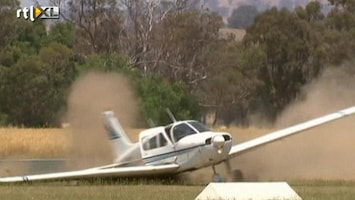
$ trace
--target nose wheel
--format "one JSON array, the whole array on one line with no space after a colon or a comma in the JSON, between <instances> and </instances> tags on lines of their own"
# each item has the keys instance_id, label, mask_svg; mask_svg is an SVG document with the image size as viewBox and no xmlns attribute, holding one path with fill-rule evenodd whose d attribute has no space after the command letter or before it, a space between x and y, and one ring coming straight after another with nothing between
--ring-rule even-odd
<instances>
[{"instance_id":1,"label":"nose wheel","mask_svg":"<svg viewBox=\"0 0 355 200\"><path fill-rule=\"evenodd\" d=\"M218 173L216 172L214 164L212 167L213 171L212 181L215 182L223 182L222 176Z\"/></svg>"},{"instance_id":2,"label":"nose wheel","mask_svg":"<svg viewBox=\"0 0 355 200\"><path fill-rule=\"evenodd\" d=\"M242 171L238 169L232 170L229 166L228 168L227 166L228 174L230 181L237 182L244 181L244 177ZM216 172L215 166L214 165L212 166L213 172L212 181L215 182L223 182L225 181L220 174ZM228 166L228 164L226 165Z\"/></svg>"}]
</instances>

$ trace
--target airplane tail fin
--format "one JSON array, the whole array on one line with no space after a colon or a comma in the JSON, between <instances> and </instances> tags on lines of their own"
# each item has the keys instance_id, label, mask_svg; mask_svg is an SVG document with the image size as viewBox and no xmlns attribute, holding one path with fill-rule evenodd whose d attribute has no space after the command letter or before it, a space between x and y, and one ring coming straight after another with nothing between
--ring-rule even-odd
<instances>
[{"instance_id":1,"label":"airplane tail fin","mask_svg":"<svg viewBox=\"0 0 355 200\"><path fill-rule=\"evenodd\" d=\"M114 111L107 111L103 112L103 118L104 126L107 132L109 138L112 142L115 150L116 157L118 157L133 146L132 142L130 140L124 131L122 127L117 119L114 115Z\"/></svg>"}]
</instances>

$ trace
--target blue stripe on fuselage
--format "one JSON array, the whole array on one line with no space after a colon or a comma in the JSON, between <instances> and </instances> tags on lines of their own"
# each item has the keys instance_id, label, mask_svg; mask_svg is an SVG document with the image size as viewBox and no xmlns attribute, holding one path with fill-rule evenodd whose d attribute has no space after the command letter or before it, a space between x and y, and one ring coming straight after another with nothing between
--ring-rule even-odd
<instances>
[{"instance_id":1,"label":"blue stripe on fuselage","mask_svg":"<svg viewBox=\"0 0 355 200\"><path fill-rule=\"evenodd\" d=\"M156 155L149 157L143 159L146 164L147 162L147 164L161 160L162 160L179 155L180 155L187 152L192 151L194 149L205 145L204 143L203 145L199 145L191 147L184 149L179 150L170 152L157 155Z\"/></svg>"},{"instance_id":2,"label":"blue stripe on fuselage","mask_svg":"<svg viewBox=\"0 0 355 200\"><path fill-rule=\"evenodd\" d=\"M104 126L104 127L106 130L108 136L110 140L119 139L121 137L119 133L111 127L109 126Z\"/></svg>"}]
</instances>

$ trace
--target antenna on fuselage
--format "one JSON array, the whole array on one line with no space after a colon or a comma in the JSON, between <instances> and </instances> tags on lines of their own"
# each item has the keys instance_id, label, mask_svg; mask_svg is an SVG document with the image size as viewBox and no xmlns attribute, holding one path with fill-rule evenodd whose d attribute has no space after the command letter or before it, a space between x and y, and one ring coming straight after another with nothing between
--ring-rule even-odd
<instances>
[{"instance_id":1,"label":"antenna on fuselage","mask_svg":"<svg viewBox=\"0 0 355 200\"><path fill-rule=\"evenodd\" d=\"M152 119L150 117L147 121L148 125L152 128L156 126L156 125Z\"/></svg>"},{"instance_id":2,"label":"antenna on fuselage","mask_svg":"<svg viewBox=\"0 0 355 200\"><path fill-rule=\"evenodd\" d=\"M170 109L168 108L166 108L166 111L169 116L174 123L177 121L175 117L172 113Z\"/></svg>"}]
</instances>

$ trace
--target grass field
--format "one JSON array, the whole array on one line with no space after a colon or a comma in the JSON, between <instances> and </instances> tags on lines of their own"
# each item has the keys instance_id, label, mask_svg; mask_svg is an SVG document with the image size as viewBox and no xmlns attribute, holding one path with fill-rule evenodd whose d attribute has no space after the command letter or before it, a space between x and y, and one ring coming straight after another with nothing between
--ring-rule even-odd
<instances>
[{"instance_id":1,"label":"grass field","mask_svg":"<svg viewBox=\"0 0 355 200\"><path fill-rule=\"evenodd\" d=\"M128 199L155 199L162 200L164 199L175 200L193 199L204 189L205 185L165 185L157 183L155 184L129 184L116 183L110 184L90 183L81 183L81 182L73 184L72 182L58 182L56 183L45 183L23 184L6 184L0 185L0 199L15 200L19 199L54 200L68 200L85 199L89 200L100 199L110 200L117 199L123 200ZM291 187L301 196L303 200L332 200L336 199L347 200L352 200L355 196L355 182L349 181L326 181L295 181L290 183Z\"/></svg>"},{"instance_id":2,"label":"grass field","mask_svg":"<svg viewBox=\"0 0 355 200\"><path fill-rule=\"evenodd\" d=\"M0 128L0 159L13 158L13 157L20 158L51 158L62 157L66 152L70 143L68 133L63 129L41 129L19 128Z\"/></svg>"},{"instance_id":3,"label":"grass field","mask_svg":"<svg viewBox=\"0 0 355 200\"><path fill-rule=\"evenodd\" d=\"M351 200L355 198L355 182L351 181L331 181L319 180L317 181L303 181L291 182L291 186L299 195L304 200L309 200L307 199L316 200L332 200L330 199L337 200Z\"/></svg>"},{"instance_id":4,"label":"grass field","mask_svg":"<svg viewBox=\"0 0 355 200\"><path fill-rule=\"evenodd\" d=\"M202 186L161 185L133 185L135 186L127 185L88 185L74 186L65 184L53 185L39 184L41 185L10 185L0 186L0 199L13 200L21 199L52 200L75 200L79 199L92 200L102 199L106 200L117 199L123 200L128 199L140 199L144 200L151 199L161 200L165 199L174 200L194 199L203 188Z\"/></svg>"}]
</instances>

